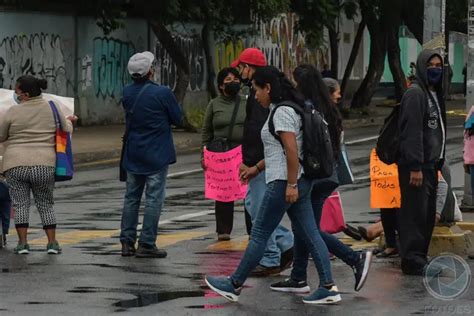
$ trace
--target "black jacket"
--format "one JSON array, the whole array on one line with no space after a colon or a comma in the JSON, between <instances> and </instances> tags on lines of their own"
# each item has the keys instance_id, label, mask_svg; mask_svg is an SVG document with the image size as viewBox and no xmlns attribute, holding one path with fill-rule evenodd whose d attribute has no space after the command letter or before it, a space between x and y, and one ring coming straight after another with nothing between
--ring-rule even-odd
<instances>
[{"instance_id":1,"label":"black jacket","mask_svg":"<svg viewBox=\"0 0 474 316\"><path fill-rule=\"evenodd\" d=\"M424 168L431 168L439 165L443 162L445 155L446 125L446 114L441 81L435 88L438 103L436 103L428 88L427 75L427 63L435 54L442 58L435 50L425 50L420 53L417 62L416 81L404 94L401 101L400 109L400 113L398 125L400 134L399 160L398 165L407 168L412 171L418 171Z\"/></svg>"},{"instance_id":2,"label":"black jacket","mask_svg":"<svg viewBox=\"0 0 474 316\"><path fill-rule=\"evenodd\" d=\"M243 138L242 142L243 158L244 164L250 167L258 163L260 160L264 159L264 150L263 143L261 139L261 131L269 115L269 110L262 107L256 100L254 91L251 87L247 98L246 111L246 118L244 123Z\"/></svg>"}]
</instances>

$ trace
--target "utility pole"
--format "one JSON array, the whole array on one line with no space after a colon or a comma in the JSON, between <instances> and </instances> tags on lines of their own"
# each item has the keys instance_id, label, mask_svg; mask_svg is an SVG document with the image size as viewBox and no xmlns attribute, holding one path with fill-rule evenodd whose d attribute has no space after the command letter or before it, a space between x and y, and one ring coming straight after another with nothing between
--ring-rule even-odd
<instances>
[{"instance_id":1,"label":"utility pole","mask_svg":"<svg viewBox=\"0 0 474 316\"><path fill-rule=\"evenodd\" d=\"M466 110L468 113L472 105L474 105L474 0L469 0L468 15L468 53L467 70L466 105ZM474 207L473 198L471 190L470 179L469 175L465 175L464 195L462 203L462 209L468 209L472 210Z\"/></svg>"}]
</instances>

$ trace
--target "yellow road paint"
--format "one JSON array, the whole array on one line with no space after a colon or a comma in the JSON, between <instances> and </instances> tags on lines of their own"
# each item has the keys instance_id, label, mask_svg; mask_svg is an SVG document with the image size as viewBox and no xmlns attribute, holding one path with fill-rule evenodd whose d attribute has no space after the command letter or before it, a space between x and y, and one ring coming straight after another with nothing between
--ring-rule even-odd
<instances>
[{"instance_id":1,"label":"yellow road paint","mask_svg":"<svg viewBox=\"0 0 474 316\"><path fill-rule=\"evenodd\" d=\"M87 230L83 231L76 231L57 234L56 237L60 245L69 245L78 244L82 242L105 238L110 238L120 232L117 230ZM164 247L172 245L182 241L200 237L210 234L212 232L204 231L191 232L186 232L158 235L157 246L160 247ZM29 245L47 245L47 237L41 237L43 238L33 239L29 241ZM113 246L113 248L120 248L120 244L118 244Z\"/></svg>"},{"instance_id":2,"label":"yellow road paint","mask_svg":"<svg viewBox=\"0 0 474 316\"><path fill-rule=\"evenodd\" d=\"M222 241L212 244L206 248L209 250L216 251L243 251L246 249L248 242L248 237L247 235L235 238L228 241Z\"/></svg>"},{"instance_id":3,"label":"yellow road paint","mask_svg":"<svg viewBox=\"0 0 474 316\"><path fill-rule=\"evenodd\" d=\"M167 234L159 235L157 239L157 246L158 248L169 247L167 246L173 245L179 242L201 237L211 234L211 232L203 231L200 231L196 232L185 232L181 233ZM117 244L112 247L112 248L117 249L121 248L121 244Z\"/></svg>"},{"instance_id":4,"label":"yellow road paint","mask_svg":"<svg viewBox=\"0 0 474 316\"><path fill-rule=\"evenodd\" d=\"M224 241L215 243L207 247L208 250L217 251L243 251L246 249L248 242L248 236L242 236L228 241ZM351 238L339 238L345 244L350 245L352 249L359 250L371 248L375 248L379 245L375 242L357 241Z\"/></svg>"},{"instance_id":5,"label":"yellow road paint","mask_svg":"<svg viewBox=\"0 0 474 316\"><path fill-rule=\"evenodd\" d=\"M157 246L160 247L166 247L177 243L183 241L205 236L211 233L212 232L203 231L199 231L195 232L189 231L191 232L186 232L170 234L159 235L157 241Z\"/></svg>"},{"instance_id":6,"label":"yellow road paint","mask_svg":"<svg viewBox=\"0 0 474 316\"><path fill-rule=\"evenodd\" d=\"M464 117L468 114L465 111L460 109L461 110L456 110L446 111L446 114L449 116L464 116Z\"/></svg>"},{"instance_id":7,"label":"yellow road paint","mask_svg":"<svg viewBox=\"0 0 474 316\"><path fill-rule=\"evenodd\" d=\"M346 245L349 245L352 249L357 250L361 250L371 248L377 248L378 246L378 238L376 239L372 242L368 242L364 240L358 241L349 237L343 237L338 239Z\"/></svg>"},{"instance_id":8,"label":"yellow road paint","mask_svg":"<svg viewBox=\"0 0 474 316\"><path fill-rule=\"evenodd\" d=\"M84 241L111 237L117 233L117 230L85 230L81 231L75 231L63 233L56 234L56 238L61 245L68 245L77 244ZM27 242L31 245L47 245L47 240L46 236L41 238L34 239Z\"/></svg>"}]
</instances>

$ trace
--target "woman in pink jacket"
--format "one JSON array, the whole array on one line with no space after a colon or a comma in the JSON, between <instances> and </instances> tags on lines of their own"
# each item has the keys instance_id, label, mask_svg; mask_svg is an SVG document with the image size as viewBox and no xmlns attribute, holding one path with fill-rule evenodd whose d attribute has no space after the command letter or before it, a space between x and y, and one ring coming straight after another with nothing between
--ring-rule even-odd
<instances>
[{"instance_id":1,"label":"woman in pink jacket","mask_svg":"<svg viewBox=\"0 0 474 316\"><path fill-rule=\"evenodd\" d=\"M470 111L467 116L465 124L464 141L464 165L466 173L470 174L471 182L471 194L473 197L474 179L474 134L474 106L472 106Z\"/></svg>"}]
</instances>

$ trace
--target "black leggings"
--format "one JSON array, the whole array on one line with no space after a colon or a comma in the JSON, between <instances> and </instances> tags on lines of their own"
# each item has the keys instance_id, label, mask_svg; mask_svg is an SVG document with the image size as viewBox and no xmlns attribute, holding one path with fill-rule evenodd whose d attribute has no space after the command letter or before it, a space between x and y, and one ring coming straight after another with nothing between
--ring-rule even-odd
<instances>
[{"instance_id":1,"label":"black leggings","mask_svg":"<svg viewBox=\"0 0 474 316\"><path fill-rule=\"evenodd\" d=\"M382 224L384 231L385 239L387 248L398 248L397 243L396 237L398 229L398 222L397 217L399 210L398 208L386 208L380 209L381 219Z\"/></svg>"}]
</instances>

